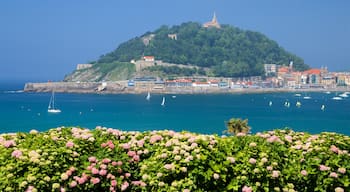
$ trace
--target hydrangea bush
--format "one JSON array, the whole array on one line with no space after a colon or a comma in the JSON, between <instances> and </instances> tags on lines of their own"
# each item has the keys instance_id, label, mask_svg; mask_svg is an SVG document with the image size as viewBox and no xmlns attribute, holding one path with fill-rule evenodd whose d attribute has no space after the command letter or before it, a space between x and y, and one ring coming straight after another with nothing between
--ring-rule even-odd
<instances>
[{"instance_id":1,"label":"hydrangea bush","mask_svg":"<svg viewBox=\"0 0 350 192\"><path fill-rule=\"evenodd\" d=\"M42 132L32 131L28 133L4 134L0 135L0 191L174 191L241 191L245 192L254 191L334 191L338 192L350 190L350 140L348 136L332 133L323 133L315 135L289 130L276 130L252 135L238 134L234 136L228 136L206 135L186 132L162 131L149 131L145 132L127 131L98 127L93 130L73 127L69 128L62 127Z\"/></svg>"}]
</instances>

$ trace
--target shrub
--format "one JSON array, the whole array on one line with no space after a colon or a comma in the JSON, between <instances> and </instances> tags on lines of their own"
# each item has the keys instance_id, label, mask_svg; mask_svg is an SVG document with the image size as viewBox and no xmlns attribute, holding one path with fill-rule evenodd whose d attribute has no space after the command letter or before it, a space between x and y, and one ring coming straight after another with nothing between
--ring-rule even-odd
<instances>
[{"instance_id":1,"label":"shrub","mask_svg":"<svg viewBox=\"0 0 350 192\"><path fill-rule=\"evenodd\" d=\"M0 191L7 191L346 191L350 189L349 184L350 156L348 151L350 147L350 140L348 136L333 133L323 133L316 135L288 130L277 130L251 135L229 136L206 135L186 132L177 132L165 130L141 132L127 131L98 127L93 130L72 127L51 129L45 132L32 131L28 133L4 134L0 135Z\"/></svg>"}]
</instances>

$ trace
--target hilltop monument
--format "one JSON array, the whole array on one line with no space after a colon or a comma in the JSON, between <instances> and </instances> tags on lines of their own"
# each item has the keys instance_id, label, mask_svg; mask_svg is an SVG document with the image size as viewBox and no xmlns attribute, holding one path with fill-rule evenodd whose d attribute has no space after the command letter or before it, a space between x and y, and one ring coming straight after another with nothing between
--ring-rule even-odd
<instances>
[{"instance_id":1,"label":"hilltop monument","mask_svg":"<svg viewBox=\"0 0 350 192\"><path fill-rule=\"evenodd\" d=\"M221 27L217 20L216 14L215 11L212 19L212 20L203 24L203 27L208 28L213 27L217 28L221 28Z\"/></svg>"}]
</instances>

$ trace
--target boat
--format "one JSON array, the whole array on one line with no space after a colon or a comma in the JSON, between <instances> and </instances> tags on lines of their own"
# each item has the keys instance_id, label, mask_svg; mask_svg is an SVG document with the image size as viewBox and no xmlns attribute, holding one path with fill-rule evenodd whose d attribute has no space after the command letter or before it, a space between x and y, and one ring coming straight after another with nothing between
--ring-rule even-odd
<instances>
[{"instance_id":1,"label":"boat","mask_svg":"<svg viewBox=\"0 0 350 192\"><path fill-rule=\"evenodd\" d=\"M165 97L163 97L161 105L164 106L165 104Z\"/></svg>"},{"instance_id":2,"label":"boat","mask_svg":"<svg viewBox=\"0 0 350 192\"><path fill-rule=\"evenodd\" d=\"M301 95L302 94L297 93L293 96L300 97Z\"/></svg>"},{"instance_id":3,"label":"boat","mask_svg":"<svg viewBox=\"0 0 350 192\"><path fill-rule=\"evenodd\" d=\"M311 99L311 97L309 96L304 96L303 99Z\"/></svg>"},{"instance_id":4,"label":"boat","mask_svg":"<svg viewBox=\"0 0 350 192\"><path fill-rule=\"evenodd\" d=\"M329 91L324 92L327 94L331 94L331 92Z\"/></svg>"},{"instance_id":5,"label":"boat","mask_svg":"<svg viewBox=\"0 0 350 192\"><path fill-rule=\"evenodd\" d=\"M290 103L287 101L285 101L284 106L286 107L290 107Z\"/></svg>"},{"instance_id":6,"label":"boat","mask_svg":"<svg viewBox=\"0 0 350 192\"><path fill-rule=\"evenodd\" d=\"M322 105L321 108L322 111L326 110L325 109L325 105Z\"/></svg>"},{"instance_id":7,"label":"boat","mask_svg":"<svg viewBox=\"0 0 350 192\"><path fill-rule=\"evenodd\" d=\"M339 95L339 96L344 98L348 97L347 93L346 92Z\"/></svg>"},{"instance_id":8,"label":"boat","mask_svg":"<svg viewBox=\"0 0 350 192\"><path fill-rule=\"evenodd\" d=\"M269 101L269 106L272 106L272 101Z\"/></svg>"},{"instance_id":9,"label":"boat","mask_svg":"<svg viewBox=\"0 0 350 192\"><path fill-rule=\"evenodd\" d=\"M342 100L344 98L337 96L336 96L331 99L335 100Z\"/></svg>"},{"instance_id":10,"label":"boat","mask_svg":"<svg viewBox=\"0 0 350 192\"><path fill-rule=\"evenodd\" d=\"M174 95L171 97L175 99L176 97L176 95Z\"/></svg>"},{"instance_id":11,"label":"boat","mask_svg":"<svg viewBox=\"0 0 350 192\"><path fill-rule=\"evenodd\" d=\"M59 109L55 108L55 95L53 90L52 93L48 107L48 112L51 113L59 113L62 111Z\"/></svg>"},{"instance_id":12,"label":"boat","mask_svg":"<svg viewBox=\"0 0 350 192\"><path fill-rule=\"evenodd\" d=\"M146 97L146 100L150 100L151 96L149 91Z\"/></svg>"},{"instance_id":13,"label":"boat","mask_svg":"<svg viewBox=\"0 0 350 192\"><path fill-rule=\"evenodd\" d=\"M297 101L296 103L296 107L301 107L301 102Z\"/></svg>"}]
</instances>

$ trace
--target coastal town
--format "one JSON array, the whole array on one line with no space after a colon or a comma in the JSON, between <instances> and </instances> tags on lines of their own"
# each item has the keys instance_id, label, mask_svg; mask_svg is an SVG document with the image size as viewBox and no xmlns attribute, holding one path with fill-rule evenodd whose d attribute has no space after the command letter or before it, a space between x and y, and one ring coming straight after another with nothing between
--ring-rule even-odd
<instances>
[{"instance_id":1,"label":"coastal town","mask_svg":"<svg viewBox=\"0 0 350 192\"><path fill-rule=\"evenodd\" d=\"M350 79L350 72L329 72L325 66L319 69L314 68L304 71L293 71L293 61L287 66L281 66L274 64L264 64L265 76L260 76L233 78L223 77L191 76L173 77L164 79L156 76L142 76L133 78L128 80L118 81L86 82L74 81L76 82L57 82L35 83L27 83L24 90L30 92L49 92L54 89L57 92L97 93L145 93L149 92L158 93L175 93L179 94L208 93L224 93L259 92L274 92L297 91L349 91ZM149 65L156 62L153 56L145 56L142 62L135 62L136 68L142 69L141 65ZM83 70L83 65L78 65L76 70Z\"/></svg>"}]
</instances>

